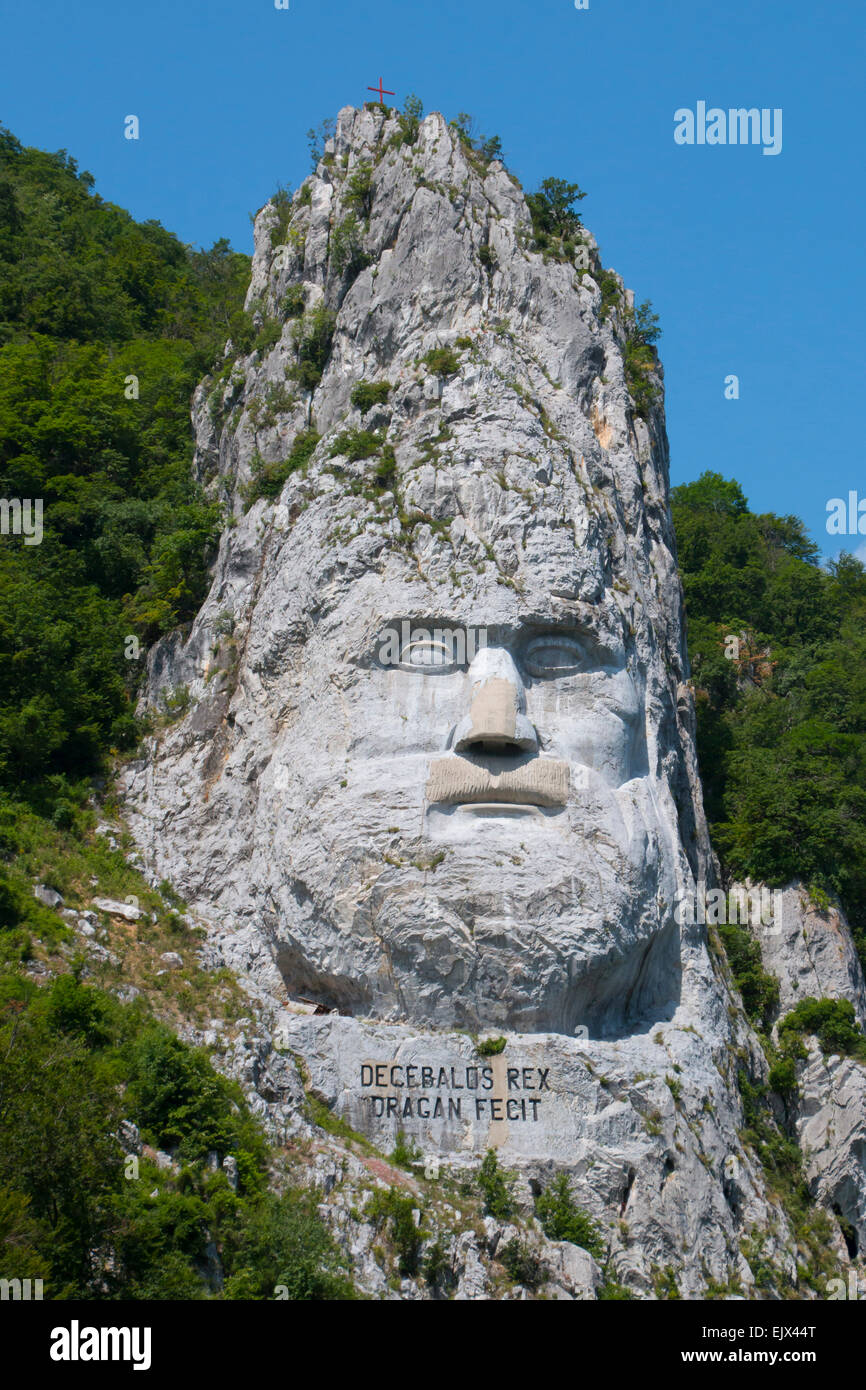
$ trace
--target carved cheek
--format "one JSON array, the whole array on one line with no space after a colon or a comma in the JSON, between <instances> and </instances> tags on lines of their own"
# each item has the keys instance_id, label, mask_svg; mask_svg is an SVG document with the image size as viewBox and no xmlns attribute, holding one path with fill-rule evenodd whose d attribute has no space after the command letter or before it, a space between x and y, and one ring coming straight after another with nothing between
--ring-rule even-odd
<instances>
[{"instance_id":1,"label":"carved cheek","mask_svg":"<svg viewBox=\"0 0 866 1390\"><path fill-rule=\"evenodd\" d=\"M614 786L633 775L632 751L641 713L641 702L636 686L628 673L623 671L612 676L599 672L556 687L550 685L534 689L531 714L543 735L546 748L552 753L565 756L571 763L594 769Z\"/></svg>"}]
</instances>

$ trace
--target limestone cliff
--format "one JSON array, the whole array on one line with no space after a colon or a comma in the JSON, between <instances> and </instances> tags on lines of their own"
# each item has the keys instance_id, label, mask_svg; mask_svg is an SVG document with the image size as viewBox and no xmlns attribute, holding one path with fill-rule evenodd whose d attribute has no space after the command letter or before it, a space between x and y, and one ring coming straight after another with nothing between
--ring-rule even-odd
<instances>
[{"instance_id":1,"label":"limestone cliff","mask_svg":"<svg viewBox=\"0 0 866 1390\"><path fill-rule=\"evenodd\" d=\"M376 1145L389 1149L399 1130L452 1170L471 1168L491 1146L519 1174L525 1203L559 1170L604 1229L616 1278L649 1297L667 1269L685 1297L718 1290L779 1294L798 1287L798 1244L778 1195L746 1139L741 1086L766 1081L767 1063L704 927L674 910L715 880L697 773L680 588L670 514L661 365L635 378L633 297L601 263L592 236L539 253L523 191L498 161L488 164L436 113L411 133L387 110L346 108L315 175L259 212L249 300L256 342L227 346L224 371L201 385L194 401L198 477L230 510L208 598L190 631L160 643L150 656L145 704L160 718L143 757L126 771L127 814L151 875L170 881L209 928L208 959L236 969L258 1003L255 1065L232 1063L267 1103L276 1133L303 1129L295 1057L314 1096ZM562 1296L594 1296L596 1267L557 1277ZM349 1249L359 1239L338 1186L328 1200ZM463 1260L462 1296L489 1296ZM495 1032L505 1048L494 1051L476 1036ZM839 1263L849 1257L834 1227Z\"/></svg>"}]
</instances>

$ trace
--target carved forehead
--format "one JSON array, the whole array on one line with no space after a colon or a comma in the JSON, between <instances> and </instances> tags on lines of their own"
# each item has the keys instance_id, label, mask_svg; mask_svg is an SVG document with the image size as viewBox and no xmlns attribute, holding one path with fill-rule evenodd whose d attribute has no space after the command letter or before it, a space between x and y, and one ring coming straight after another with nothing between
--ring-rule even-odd
<instances>
[{"instance_id":1,"label":"carved forehead","mask_svg":"<svg viewBox=\"0 0 866 1390\"><path fill-rule=\"evenodd\" d=\"M269 564L286 571L282 606L271 614L271 625L278 636L290 626L297 659L358 667L373 663L379 634L406 621L420 629L451 628L471 633L486 632L488 643L509 646L546 632L571 632L597 650L598 663L624 666L646 680L659 646L634 576L626 578L627 555L618 547L619 564L614 563L609 543L577 545L573 526L529 530L509 574L507 553L489 547L470 563L457 534L455 547L444 531L426 523L411 532L411 542L396 519L387 520L381 507L371 512L367 499L341 495L317 498L297 519Z\"/></svg>"}]
</instances>

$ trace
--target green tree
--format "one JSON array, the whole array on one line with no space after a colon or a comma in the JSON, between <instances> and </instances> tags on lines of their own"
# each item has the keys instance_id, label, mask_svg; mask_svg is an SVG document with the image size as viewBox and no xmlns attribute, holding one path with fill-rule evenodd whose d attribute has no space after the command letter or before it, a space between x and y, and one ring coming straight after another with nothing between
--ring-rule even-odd
<instances>
[{"instance_id":1,"label":"green tree","mask_svg":"<svg viewBox=\"0 0 866 1390\"><path fill-rule=\"evenodd\" d=\"M499 1219L506 1220L513 1216L515 1208L511 1182L500 1166L494 1150L487 1150L481 1164L478 1175L478 1184L484 1199L484 1213Z\"/></svg>"},{"instance_id":2,"label":"green tree","mask_svg":"<svg viewBox=\"0 0 866 1390\"><path fill-rule=\"evenodd\" d=\"M126 659L125 637L132 631L146 641L195 616L208 582L208 567L220 526L219 509L206 501L192 478L189 403L193 390L223 346L248 282L249 260L220 240L209 250L194 251L153 221L141 222L93 193L93 180L66 154L31 150L0 127L0 495L42 499L45 532L40 546L3 545L0 560L0 785L28 784L32 798L57 774L73 779L98 770L109 749L129 747L135 741L134 692L139 667Z\"/></svg>"},{"instance_id":3,"label":"green tree","mask_svg":"<svg viewBox=\"0 0 866 1390\"><path fill-rule=\"evenodd\" d=\"M709 471L672 491L672 505L688 621L689 653L696 690L698 747L705 801L714 839L730 875L780 885L796 877L841 897L862 954L866 960L866 600L866 568L848 554L827 568L820 567L818 552L798 517L752 513L739 483ZM743 967L757 991L752 1001L757 1016L765 1016L769 999L750 967Z\"/></svg>"},{"instance_id":4,"label":"green tree","mask_svg":"<svg viewBox=\"0 0 866 1390\"><path fill-rule=\"evenodd\" d=\"M586 1250L597 1259L602 1259L606 1250L600 1229L590 1216L577 1205L571 1192L566 1173L560 1173L536 1198L536 1213L544 1231L550 1240L568 1241Z\"/></svg>"},{"instance_id":5,"label":"green tree","mask_svg":"<svg viewBox=\"0 0 866 1390\"><path fill-rule=\"evenodd\" d=\"M550 177L543 180L538 190L526 198L532 220L536 241L543 246L551 238L573 239L580 230L581 222L575 204L586 196L577 183L571 183L558 177Z\"/></svg>"},{"instance_id":6,"label":"green tree","mask_svg":"<svg viewBox=\"0 0 866 1390\"><path fill-rule=\"evenodd\" d=\"M279 1289L287 1291L279 1295L293 1301L339 1301L355 1298L355 1293L335 1244L317 1212L314 1194L291 1192L277 1198L271 1194L260 1202L239 1234L232 1256L233 1270L226 1283L226 1296L275 1298Z\"/></svg>"}]
</instances>

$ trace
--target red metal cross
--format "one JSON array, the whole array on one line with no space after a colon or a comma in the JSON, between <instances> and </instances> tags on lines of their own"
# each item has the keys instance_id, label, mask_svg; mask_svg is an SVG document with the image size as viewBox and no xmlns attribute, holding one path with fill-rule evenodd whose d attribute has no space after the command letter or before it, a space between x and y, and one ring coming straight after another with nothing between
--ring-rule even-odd
<instances>
[{"instance_id":1,"label":"red metal cross","mask_svg":"<svg viewBox=\"0 0 866 1390\"><path fill-rule=\"evenodd\" d=\"M396 94L383 88L383 80L380 76L380 82L378 87L374 87L368 86L367 90L378 92L380 99L380 103L384 104L383 98L385 94L390 95L394 95Z\"/></svg>"}]
</instances>

